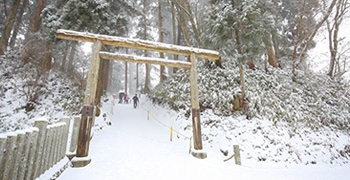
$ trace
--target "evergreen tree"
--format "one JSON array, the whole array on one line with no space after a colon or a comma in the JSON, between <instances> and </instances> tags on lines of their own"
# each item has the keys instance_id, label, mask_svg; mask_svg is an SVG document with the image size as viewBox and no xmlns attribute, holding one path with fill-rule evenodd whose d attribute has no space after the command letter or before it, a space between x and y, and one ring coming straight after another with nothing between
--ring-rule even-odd
<instances>
[{"instance_id":1,"label":"evergreen tree","mask_svg":"<svg viewBox=\"0 0 350 180\"><path fill-rule=\"evenodd\" d=\"M213 49L218 49L225 56L235 57L237 61L233 62L239 65L240 73L241 95L234 101L238 101L239 107L235 107L235 109L242 109L245 105L245 89L244 68L244 64L248 64L250 68L254 69L256 63L261 62L261 58L267 52L265 51L273 46L269 45L271 37L271 31L277 28L271 12L268 7L271 5L267 2L258 0L233 0L217 1L213 0L211 3L212 9L207 18L207 22L203 31L202 38L206 47Z\"/></svg>"},{"instance_id":2,"label":"evergreen tree","mask_svg":"<svg viewBox=\"0 0 350 180\"><path fill-rule=\"evenodd\" d=\"M131 12L135 12L137 11L125 2L127 1L120 0L116 0L109 2L105 1L85 0L69 0L59 2L45 9L43 17L44 19L43 23L45 28L44 31L47 36L51 39L55 38L55 33L59 28L80 31L87 31L93 33L110 35L121 36L126 34L129 17ZM108 83L109 82L111 68L110 61L101 61L100 68L100 78L98 84L96 104L97 102L98 104L100 96L107 90ZM70 51L73 53L76 51ZM107 47L102 47L106 49Z\"/></svg>"}]
</instances>

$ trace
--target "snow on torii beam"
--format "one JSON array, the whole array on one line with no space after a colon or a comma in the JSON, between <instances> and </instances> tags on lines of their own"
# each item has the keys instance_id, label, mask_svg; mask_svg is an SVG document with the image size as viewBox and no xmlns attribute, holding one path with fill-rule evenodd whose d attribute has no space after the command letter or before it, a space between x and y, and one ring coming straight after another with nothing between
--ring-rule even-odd
<instances>
[{"instance_id":1,"label":"snow on torii beam","mask_svg":"<svg viewBox=\"0 0 350 180\"><path fill-rule=\"evenodd\" d=\"M101 51L99 54L102 59L111 60L123 60L125 61L137 63L154 64L179 68L190 69L192 65L191 63L177 60L173 60L160 58L148 57L137 56L125 54L121 54L105 52Z\"/></svg>"},{"instance_id":2,"label":"snow on torii beam","mask_svg":"<svg viewBox=\"0 0 350 180\"><path fill-rule=\"evenodd\" d=\"M221 55L216 51L204 49L176 45L150 41L135 39L125 38L113 36L94 34L86 32L80 32L69 30L59 29L56 34L56 38L68 40L82 41L89 42L94 42L99 39L103 44L122 47L128 48L132 48L146 50L161 52L180 55L190 56L191 54L195 54L197 58L210 59L215 60L219 60Z\"/></svg>"}]
</instances>

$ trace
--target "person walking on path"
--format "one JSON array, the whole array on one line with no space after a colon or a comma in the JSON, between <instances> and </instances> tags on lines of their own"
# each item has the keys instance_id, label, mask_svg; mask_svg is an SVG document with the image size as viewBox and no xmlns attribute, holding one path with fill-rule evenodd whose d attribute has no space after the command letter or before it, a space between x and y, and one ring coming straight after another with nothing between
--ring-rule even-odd
<instances>
[{"instance_id":1,"label":"person walking on path","mask_svg":"<svg viewBox=\"0 0 350 180\"><path fill-rule=\"evenodd\" d=\"M136 108L138 103L139 103L139 97L138 99L137 94L134 94L136 95L132 98L133 100L133 104L134 108Z\"/></svg>"},{"instance_id":2,"label":"person walking on path","mask_svg":"<svg viewBox=\"0 0 350 180\"><path fill-rule=\"evenodd\" d=\"M125 91L124 98L124 103L127 104L129 103L129 97L127 93Z\"/></svg>"}]
</instances>

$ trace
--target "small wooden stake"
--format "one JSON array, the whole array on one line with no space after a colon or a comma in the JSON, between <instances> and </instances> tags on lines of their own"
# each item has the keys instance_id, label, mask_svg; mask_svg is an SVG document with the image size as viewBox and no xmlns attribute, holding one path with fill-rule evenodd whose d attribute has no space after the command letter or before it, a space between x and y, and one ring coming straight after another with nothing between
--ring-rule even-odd
<instances>
[{"instance_id":1,"label":"small wooden stake","mask_svg":"<svg viewBox=\"0 0 350 180\"><path fill-rule=\"evenodd\" d=\"M170 131L170 141L172 141L173 132L173 128L171 126Z\"/></svg>"},{"instance_id":2,"label":"small wooden stake","mask_svg":"<svg viewBox=\"0 0 350 180\"><path fill-rule=\"evenodd\" d=\"M235 160L235 164L240 165L241 165L241 161L240 152L239 145L233 145L234 155Z\"/></svg>"}]
</instances>

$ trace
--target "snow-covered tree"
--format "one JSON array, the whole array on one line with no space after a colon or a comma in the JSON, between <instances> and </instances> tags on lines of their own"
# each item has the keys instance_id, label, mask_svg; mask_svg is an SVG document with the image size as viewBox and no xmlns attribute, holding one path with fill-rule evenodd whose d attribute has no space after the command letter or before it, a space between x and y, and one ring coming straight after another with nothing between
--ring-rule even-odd
<instances>
[{"instance_id":1,"label":"snow-covered tree","mask_svg":"<svg viewBox=\"0 0 350 180\"><path fill-rule=\"evenodd\" d=\"M51 39L55 39L55 31L59 28L81 31L87 31L93 33L120 36L126 35L129 18L136 10L123 0L106 1L84 0L70 0L66 1L62 1L46 8L43 14L43 23L45 27L44 31ZM101 67L98 92L97 98L99 97L107 90L108 80L111 76L109 74L111 70L110 61L101 61L100 69ZM71 51L69 52L73 53L76 51ZM75 45L70 43L73 47ZM113 50L109 47L110 50Z\"/></svg>"},{"instance_id":2,"label":"snow-covered tree","mask_svg":"<svg viewBox=\"0 0 350 180\"><path fill-rule=\"evenodd\" d=\"M235 57L238 62L232 62L239 65L240 69L241 95L237 100L238 109L243 108L245 95L244 70L244 64L248 64L250 68L254 69L256 63L262 64L262 58L265 53L272 48L272 38L271 34L277 27L271 12L269 8L271 4L266 1L252 0L229 0L225 1L211 1L212 10L207 17L207 22L204 29L203 27L202 39L207 48L218 49L225 56Z\"/></svg>"}]
</instances>

